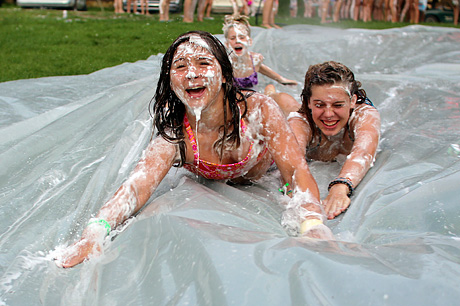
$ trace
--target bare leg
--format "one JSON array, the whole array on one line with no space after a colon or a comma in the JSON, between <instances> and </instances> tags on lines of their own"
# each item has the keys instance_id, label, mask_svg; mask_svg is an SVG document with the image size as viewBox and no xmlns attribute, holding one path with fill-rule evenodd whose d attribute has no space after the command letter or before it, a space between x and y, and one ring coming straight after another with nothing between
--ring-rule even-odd
<instances>
[{"instance_id":1,"label":"bare leg","mask_svg":"<svg viewBox=\"0 0 460 306\"><path fill-rule=\"evenodd\" d=\"M336 22L338 22L340 18L341 7L342 5L342 0L336 0L335 4L334 5L333 21Z\"/></svg>"},{"instance_id":2,"label":"bare leg","mask_svg":"<svg viewBox=\"0 0 460 306\"><path fill-rule=\"evenodd\" d=\"M290 3L290 16L293 18L297 17L298 9L297 4L297 0L291 0Z\"/></svg>"},{"instance_id":3,"label":"bare leg","mask_svg":"<svg viewBox=\"0 0 460 306\"><path fill-rule=\"evenodd\" d=\"M392 16L391 19L392 23L394 23L398 21L398 13L397 15L398 7L398 1L396 0L390 0L390 4L391 16Z\"/></svg>"},{"instance_id":4,"label":"bare leg","mask_svg":"<svg viewBox=\"0 0 460 306\"><path fill-rule=\"evenodd\" d=\"M169 12L170 0L160 0L160 8L159 6L160 11L160 15L159 20L162 21L168 21L169 19Z\"/></svg>"},{"instance_id":5,"label":"bare leg","mask_svg":"<svg viewBox=\"0 0 460 306\"><path fill-rule=\"evenodd\" d=\"M312 2L312 0L304 0L304 18L309 18L313 17Z\"/></svg>"},{"instance_id":6,"label":"bare leg","mask_svg":"<svg viewBox=\"0 0 460 306\"><path fill-rule=\"evenodd\" d=\"M278 1L276 0L274 0L273 7L272 11L270 15L270 25L274 28L280 29L281 27L277 25L276 25L275 21L275 17L278 11Z\"/></svg>"},{"instance_id":7,"label":"bare leg","mask_svg":"<svg viewBox=\"0 0 460 306\"><path fill-rule=\"evenodd\" d=\"M382 21L383 20L382 11L382 0L376 0L374 6L372 14L374 20Z\"/></svg>"},{"instance_id":8,"label":"bare leg","mask_svg":"<svg viewBox=\"0 0 460 306\"><path fill-rule=\"evenodd\" d=\"M206 17L209 18L211 17L212 6L213 4L213 0L207 0L206 3L207 6L206 11Z\"/></svg>"},{"instance_id":9,"label":"bare leg","mask_svg":"<svg viewBox=\"0 0 460 306\"><path fill-rule=\"evenodd\" d=\"M149 6L148 0L145 0L146 6L146 15L150 15Z\"/></svg>"},{"instance_id":10,"label":"bare leg","mask_svg":"<svg viewBox=\"0 0 460 306\"><path fill-rule=\"evenodd\" d=\"M270 84L265 87L265 89L264 93L268 96L275 100L275 102L279 105L286 117L292 112L295 112L299 110L301 106L292 96L286 93L280 92L276 92L274 85Z\"/></svg>"},{"instance_id":11,"label":"bare leg","mask_svg":"<svg viewBox=\"0 0 460 306\"><path fill-rule=\"evenodd\" d=\"M411 0L406 0L404 3L404 5L402 10L400 14L400 18L399 20L400 22L404 22L404 20L406 16L407 12L409 9L411 4Z\"/></svg>"},{"instance_id":12,"label":"bare leg","mask_svg":"<svg viewBox=\"0 0 460 306\"><path fill-rule=\"evenodd\" d=\"M322 0L321 7L321 23L326 23L327 19L328 13L329 8L330 0Z\"/></svg>"},{"instance_id":13,"label":"bare leg","mask_svg":"<svg viewBox=\"0 0 460 306\"><path fill-rule=\"evenodd\" d=\"M184 7L183 11L184 13L183 22L188 23L192 23L193 21L193 14L194 12L192 10L192 0L184 0Z\"/></svg>"},{"instance_id":14,"label":"bare leg","mask_svg":"<svg viewBox=\"0 0 460 306\"><path fill-rule=\"evenodd\" d=\"M419 13L418 4L418 0L411 0L411 16L410 20L412 24L413 23L418 24L419 22Z\"/></svg>"},{"instance_id":15,"label":"bare leg","mask_svg":"<svg viewBox=\"0 0 460 306\"><path fill-rule=\"evenodd\" d=\"M148 9L148 5L147 0L140 0L141 2L141 14L146 15L150 14L149 13Z\"/></svg>"},{"instance_id":16,"label":"bare leg","mask_svg":"<svg viewBox=\"0 0 460 306\"><path fill-rule=\"evenodd\" d=\"M454 25L458 25L459 11L459 7L458 0L457 0L457 4L455 5L454 6L453 13L454 11Z\"/></svg>"},{"instance_id":17,"label":"bare leg","mask_svg":"<svg viewBox=\"0 0 460 306\"><path fill-rule=\"evenodd\" d=\"M231 2L233 10L233 15L236 16L238 15L238 5L236 1L237 0L231 0Z\"/></svg>"},{"instance_id":18,"label":"bare leg","mask_svg":"<svg viewBox=\"0 0 460 306\"><path fill-rule=\"evenodd\" d=\"M197 20L200 22L202 22L204 17L205 8L206 2L206 0L198 0L198 7L197 12L198 10L197 16Z\"/></svg>"},{"instance_id":19,"label":"bare leg","mask_svg":"<svg viewBox=\"0 0 460 306\"><path fill-rule=\"evenodd\" d=\"M348 0L342 0L342 2L340 12L340 19L348 19L347 12L346 12L348 5Z\"/></svg>"},{"instance_id":20,"label":"bare leg","mask_svg":"<svg viewBox=\"0 0 460 306\"><path fill-rule=\"evenodd\" d=\"M391 20L391 16L390 3L391 0L384 0L384 21L389 21Z\"/></svg>"},{"instance_id":21,"label":"bare leg","mask_svg":"<svg viewBox=\"0 0 460 306\"><path fill-rule=\"evenodd\" d=\"M359 19L360 12L361 0L355 0L355 5L353 15L353 19L354 21L358 21ZM389 0L391 1L393 0Z\"/></svg>"},{"instance_id":22,"label":"bare leg","mask_svg":"<svg viewBox=\"0 0 460 306\"><path fill-rule=\"evenodd\" d=\"M114 9L115 13L123 13L122 2L121 0L115 0L114 3Z\"/></svg>"},{"instance_id":23,"label":"bare leg","mask_svg":"<svg viewBox=\"0 0 460 306\"><path fill-rule=\"evenodd\" d=\"M363 5L363 21L366 22L372 21L372 17L371 15L373 4L373 0L364 0Z\"/></svg>"},{"instance_id":24,"label":"bare leg","mask_svg":"<svg viewBox=\"0 0 460 306\"><path fill-rule=\"evenodd\" d=\"M270 25L270 16L273 9L273 0L265 0L263 7L262 26L268 28L272 28Z\"/></svg>"},{"instance_id":25,"label":"bare leg","mask_svg":"<svg viewBox=\"0 0 460 306\"><path fill-rule=\"evenodd\" d=\"M246 0L242 0L243 5L243 9L242 9L244 14L248 16L249 16L251 12L250 13L250 8Z\"/></svg>"}]
</instances>

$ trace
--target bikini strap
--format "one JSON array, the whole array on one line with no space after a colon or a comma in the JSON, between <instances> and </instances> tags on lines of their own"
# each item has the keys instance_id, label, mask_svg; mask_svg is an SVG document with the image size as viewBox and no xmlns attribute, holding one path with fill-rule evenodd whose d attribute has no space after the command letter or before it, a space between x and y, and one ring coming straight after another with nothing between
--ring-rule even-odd
<instances>
[{"instance_id":1,"label":"bikini strap","mask_svg":"<svg viewBox=\"0 0 460 306\"><path fill-rule=\"evenodd\" d=\"M184 123L186 130L187 133L189 137L190 143L191 143L194 156L194 164L198 164L199 158L199 152L194 134L187 117L185 114L184 119Z\"/></svg>"},{"instance_id":2,"label":"bikini strap","mask_svg":"<svg viewBox=\"0 0 460 306\"><path fill-rule=\"evenodd\" d=\"M349 126L349 123L347 122L346 128L348 132L348 135L351 141L354 142L355 140L353 136L352 138L351 131L351 130Z\"/></svg>"},{"instance_id":3,"label":"bikini strap","mask_svg":"<svg viewBox=\"0 0 460 306\"><path fill-rule=\"evenodd\" d=\"M317 129L319 136L319 140L316 146L312 148L310 147L313 142L313 136L309 143L307 149L306 147L306 152L310 152L319 148L321 144L322 140L322 132L318 127Z\"/></svg>"},{"instance_id":4,"label":"bikini strap","mask_svg":"<svg viewBox=\"0 0 460 306\"><path fill-rule=\"evenodd\" d=\"M185 113L184 118L184 125L190 141L194 155L194 164L198 164L200 159L199 152L194 134L187 117ZM241 132L243 135L246 131L247 127L243 119L243 118L240 119L240 124ZM251 146L252 148L252 143Z\"/></svg>"},{"instance_id":5,"label":"bikini strap","mask_svg":"<svg viewBox=\"0 0 460 306\"><path fill-rule=\"evenodd\" d=\"M241 133L244 134L245 134L247 128L245 123L242 117L240 120L240 125Z\"/></svg>"}]
</instances>

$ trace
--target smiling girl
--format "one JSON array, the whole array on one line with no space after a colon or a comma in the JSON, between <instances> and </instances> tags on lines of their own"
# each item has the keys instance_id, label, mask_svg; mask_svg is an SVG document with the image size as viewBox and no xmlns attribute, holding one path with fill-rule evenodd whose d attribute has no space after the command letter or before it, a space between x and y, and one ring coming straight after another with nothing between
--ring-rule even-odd
<instances>
[{"instance_id":1,"label":"smiling girl","mask_svg":"<svg viewBox=\"0 0 460 306\"><path fill-rule=\"evenodd\" d=\"M287 208L297 213L295 228L305 236L323 239L332 239L332 233L323 223L323 211L319 201L319 191L287 121L274 101L260 93L242 91L233 84L233 70L225 49L218 39L206 32L192 31L178 37L163 56L161 73L154 98L153 111L157 137L153 138L132 173L115 194L100 210L94 219L90 220L79 241L67 248L58 263L64 267L71 267L101 252L103 241L110 231L141 209L168 172L173 166L182 167L207 179L230 180L236 182L260 179L274 160L285 184L285 192L291 196ZM293 223L292 219L284 224L289 225Z\"/></svg>"},{"instance_id":2,"label":"smiling girl","mask_svg":"<svg viewBox=\"0 0 460 306\"><path fill-rule=\"evenodd\" d=\"M329 192L323 203L328 218L333 219L348 208L350 204L350 197L355 189L372 165L375 157L380 135L380 117L378 112L366 95L364 90L360 89L361 83L355 80L353 72L342 64L332 61L310 66L306 74L304 88L301 95L302 107L298 113L292 113L289 122L306 157L311 160L334 161L340 155L346 155L347 157L338 176L329 185Z\"/></svg>"}]
</instances>

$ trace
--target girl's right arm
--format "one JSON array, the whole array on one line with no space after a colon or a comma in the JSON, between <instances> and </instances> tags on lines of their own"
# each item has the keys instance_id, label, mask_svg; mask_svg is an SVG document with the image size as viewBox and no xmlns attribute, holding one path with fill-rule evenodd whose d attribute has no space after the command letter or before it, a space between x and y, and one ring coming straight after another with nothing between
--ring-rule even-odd
<instances>
[{"instance_id":1,"label":"girl's right arm","mask_svg":"<svg viewBox=\"0 0 460 306\"><path fill-rule=\"evenodd\" d=\"M252 52L253 60L254 60L254 64L256 67L256 71L257 71L266 76L274 80L283 85L298 85L297 81L288 79L282 76L269 67L264 64L263 63L264 58L262 54Z\"/></svg>"},{"instance_id":2,"label":"girl's right arm","mask_svg":"<svg viewBox=\"0 0 460 306\"><path fill-rule=\"evenodd\" d=\"M96 219L91 220L85 230L83 231L81 239L66 249L58 260L57 264L65 268L72 267L82 262L91 256L97 255L101 252L103 240L112 229L119 225L142 208L173 165L176 155L176 145L169 143L161 137L155 137L150 143L137 165L128 178L109 201L102 207L96 216Z\"/></svg>"},{"instance_id":3,"label":"girl's right arm","mask_svg":"<svg viewBox=\"0 0 460 306\"><path fill-rule=\"evenodd\" d=\"M259 72L272 79L278 82L283 85L296 85L298 84L297 81L288 79L282 76L269 67L264 64L261 64L259 70Z\"/></svg>"}]
</instances>

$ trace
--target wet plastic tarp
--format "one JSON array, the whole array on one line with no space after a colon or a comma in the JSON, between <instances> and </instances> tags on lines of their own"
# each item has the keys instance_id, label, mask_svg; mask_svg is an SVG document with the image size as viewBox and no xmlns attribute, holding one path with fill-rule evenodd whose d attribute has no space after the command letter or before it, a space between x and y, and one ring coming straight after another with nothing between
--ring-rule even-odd
<instances>
[{"instance_id":1,"label":"wet plastic tarp","mask_svg":"<svg viewBox=\"0 0 460 306\"><path fill-rule=\"evenodd\" d=\"M329 60L340 61L353 69L382 116L382 139L375 164L358 187L347 213L328 223L337 241L320 241L289 237L281 226L282 198L277 192L280 182L276 168L253 186L229 186L224 183L197 178L182 169L171 170L142 213L111 234L102 256L71 269L59 269L51 259L55 252L76 240L89 219L126 179L149 140L152 130L147 107L156 87L161 54L146 60L105 69L88 75L22 80L0 84L0 305L456 305L460 299L460 29L416 26L386 30L345 30L308 26L289 26L279 30L254 29L252 50L263 53L267 65L284 76L301 82L309 65ZM327 184L339 171L341 163L311 162L310 166L324 198ZM299 97L301 85L293 88L276 85L277 89ZM262 77L262 87L271 81Z\"/></svg>"}]
</instances>

